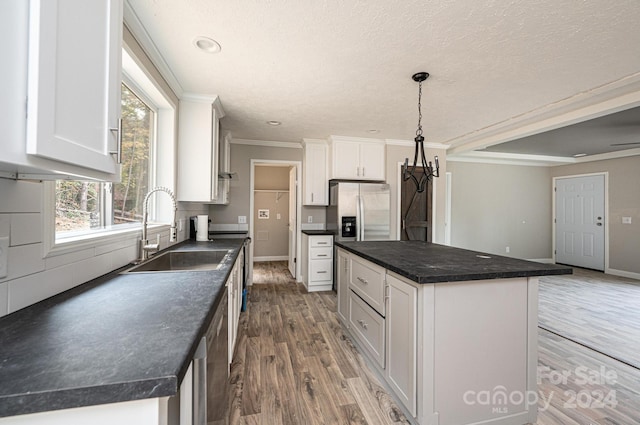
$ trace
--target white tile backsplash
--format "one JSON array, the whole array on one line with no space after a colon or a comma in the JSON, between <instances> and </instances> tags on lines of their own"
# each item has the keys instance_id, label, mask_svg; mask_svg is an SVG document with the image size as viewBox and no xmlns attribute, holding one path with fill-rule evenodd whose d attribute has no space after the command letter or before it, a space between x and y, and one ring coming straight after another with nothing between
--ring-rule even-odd
<instances>
[{"instance_id":1,"label":"white tile backsplash","mask_svg":"<svg viewBox=\"0 0 640 425\"><path fill-rule=\"evenodd\" d=\"M0 237L5 237L10 236L10 234L11 214L0 214Z\"/></svg>"},{"instance_id":2,"label":"white tile backsplash","mask_svg":"<svg viewBox=\"0 0 640 425\"><path fill-rule=\"evenodd\" d=\"M94 249L85 249L71 252L58 255L52 256L45 258L45 268L47 270L82 261L95 255Z\"/></svg>"},{"instance_id":3,"label":"white tile backsplash","mask_svg":"<svg viewBox=\"0 0 640 425\"><path fill-rule=\"evenodd\" d=\"M41 273L34 274L17 279L8 282L8 312L11 313L49 297L78 285L73 280L74 269L78 267L74 264L71 264Z\"/></svg>"},{"instance_id":4,"label":"white tile backsplash","mask_svg":"<svg viewBox=\"0 0 640 425\"><path fill-rule=\"evenodd\" d=\"M42 242L43 231L42 230L42 215L39 213L15 213L11 215L11 234L10 245L15 246Z\"/></svg>"},{"instance_id":5,"label":"white tile backsplash","mask_svg":"<svg viewBox=\"0 0 640 425\"><path fill-rule=\"evenodd\" d=\"M42 243L23 245L9 248L8 259L8 276L4 279L0 281L15 279L24 276L40 272L45 270L45 262L42 256L43 250Z\"/></svg>"},{"instance_id":6,"label":"white tile backsplash","mask_svg":"<svg viewBox=\"0 0 640 425\"><path fill-rule=\"evenodd\" d=\"M18 181L4 179L0 179L0 198L3 202L0 202L0 213L25 213L29 212L36 213L40 213L42 209L43 197L43 184L38 182Z\"/></svg>"}]
</instances>

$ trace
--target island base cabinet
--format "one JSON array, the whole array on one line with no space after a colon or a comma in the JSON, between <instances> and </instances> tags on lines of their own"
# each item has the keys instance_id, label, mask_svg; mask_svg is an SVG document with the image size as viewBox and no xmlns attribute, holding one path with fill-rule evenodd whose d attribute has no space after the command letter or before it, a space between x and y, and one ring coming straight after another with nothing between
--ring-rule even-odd
<instances>
[{"instance_id":1,"label":"island base cabinet","mask_svg":"<svg viewBox=\"0 0 640 425\"><path fill-rule=\"evenodd\" d=\"M345 327L349 328L349 293L351 292L349 288L349 256L347 252L341 249L337 249L336 275L337 279L336 285L337 291L337 311L338 317Z\"/></svg>"},{"instance_id":2,"label":"island base cabinet","mask_svg":"<svg viewBox=\"0 0 640 425\"><path fill-rule=\"evenodd\" d=\"M518 425L537 422L537 278L522 278L440 283L422 287L418 309L422 311L420 335L422 347L421 362L419 411L421 424L482 424Z\"/></svg>"},{"instance_id":3,"label":"island base cabinet","mask_svg":"<svg viewBox=\"0 0 640 425\"><path fill-rule=\"evenodd\" d=\"M415 417L416 413L417 349L417 288L406 283L391 275L387 275L387 306L385 323L386 327L386 357L385 379L400 400L411 414Z\"/></svg>"},{"instance_id":4,"label":"island base cabinet","mask_svg":"<svg viewBox=\"0 0 640 425\"><path fill-rule=\"evenodd\" d=\"M384 368L385 362L385 328L384 319L380 316L363 301L359 296L352 292L350 295L350 328L361 344L369 353L380 368Z\"/></svg>"}]
</instances>

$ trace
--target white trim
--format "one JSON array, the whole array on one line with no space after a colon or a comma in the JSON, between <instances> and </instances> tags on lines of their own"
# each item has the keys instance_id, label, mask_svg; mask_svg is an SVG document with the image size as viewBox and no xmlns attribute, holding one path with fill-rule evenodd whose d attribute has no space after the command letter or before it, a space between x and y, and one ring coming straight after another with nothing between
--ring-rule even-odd
<instances>
[{"instance_id":1,"label":"white trim","mask_svg":"<svg viewBox=\"0 0 640 425\"><path fill-rule=\"evenodd\" d=\"M635 148L626 150L611 152L595 155L586 156L584 157L576 158L575 163L591 162L605 160L622 158L627 157L640 155L640 148Z\"/></svg>"},{"instance_id":2,"label":"white trim","mask_svg":"<svg viewBox=\"0 0 640 425\"><path fill-rule=\"evenodd\" d=\"M249 237L255 240L254 235L254 226L253 213L255 205L254 195L255 193L255 166L271 165L292 166L296 167L296 216L297 214L296 223L297 230L296 239L296 281L301 277L301 243L302 195L301 190L302 186L301 181L302 165L302 161L272 160L250 158L250 204L248 221L249 227ZM249 247L249 259L248 263L249 267L249 281L248 285L252 285L253 266L254 256L254 243L248 245Z\"/></svg>"},{"instance_id":3,"label":"white trim","mask_svg":"<svg viewBox=\"0 0 640 425\"><path fill-rule=\"evenodd\" d=\"M413 147L415 146L415 141L411 140L391 139L384 139L385 143L388 145L400 146ZM428 142L424 142L424 147L432 149L441 149L446 150L450 148L450 146L445 144L440 143Z\"/></svg>"},{"instance_id":4,"label":"white trim","mask_svg":"<svg viewBox=\"0 0 640 425\"><path fill-rule=\"evenodd\" d=\"M573 124L631 108L640 105L640 72L616 80L555 102L512 117L484 128L447 141L451 148L451 153L461 153L494 145Z\"/></svg>"},{"instance_id":5,"label":"white trim","mask_svg":"<svg viewBox=\"0 0 640 425\"><path fill-rule=\"evenodd\" d=\"M288 256L262 256L258 257L254 257L253 261L256 262L280 261L286 261L288 260Z\"/></svg>"},{"instance_id":6,"label":"white trim","mask_svg":"<svg viewBox=\"0 0 640 425\"><path fill-rule=\"evenodd\" d=\"M176 96L180 97L184 91L177 78L166 61L129 3L129 0L124 1L124 23L147 54L167 83L174 92Z\"/></svg>"},{"instance_id":7,"label":"white trim","mask_svg":"<svg viewBox=\"0 0 640 425\"><path fill-rule=\"evenodd\" d=\"M451 210L452 188L452 172L446 172L445 175L445 221L444 225L445 227L444 244L451 246L451 228L452 230L451 221Z\"/></svg>"},{"instance_id":8,"label":"white trim","mask_svg":"<svg viewBox=\"0 0 640 425\"><path fill-rule=\"evenodd\" d=\"M370 143L385 144L385 139L370 138L354 137L348 136L330 135L328 139L330 142L339 141L353 142L362 143Z\"/></svg>"},{"instance_id":9,"label":"white trim","mask_svg":"<svg viewBox=\"0 0 640 425\"><path fill-rule=\"evenodd\" d=\"M556 209L556 201L557 193L555 189L557 180L562 179L582 177L602 175L604 178L604 230L604 272L609 274L609 175L608 170L604 172L599 172L571 175L552 177L552 184L551 191L553 195L552 198L552 263L556 262Z\"/></svg>"},{"instance_id":10,"label":"white trim","mask_svg":"<svg viewBox=\"0 0 640 425\"><path fill-rule=\"evenodd\" d=\"M302 144L299 142L290 142L272 141L268 141L244 139L233 138L230 140L230 144L245 145L249 145L287 148L302 149Z\"/></svg>"},{"instance_id":11,"label":"white trim","mask_svg":"<svg viewBox=\"0 0 640 425\"><path fill-rule=\"evenodd\" d=\"M633 279L640 280L640 273L631 272L615 269L608 268L606 272L608 274Z\"/></svg>"},{"instance_id":12,"label":"white trim","mask_svg":"<svg viewBox=\"0 0 640 425\"><path fill-rule=\"evenodd\" d=\"M529 261L547 264L555 264L554 259L552 258L539 258L535 259L527 259L527 261Z\"/></svg>"},{"instance_id":13,"label":"white trim","mask_svg":"<svg viewBox=\"0 0 640 425\"><path fill-rule=\"evenodd\" d=\"M446 161L494 164L529 166L551 166L572 164L578 162L576 158L559 157L551 156L523 154L492 152L483 152L474 151L455 155L447 155Z\"/></svg>"}]
</instances>

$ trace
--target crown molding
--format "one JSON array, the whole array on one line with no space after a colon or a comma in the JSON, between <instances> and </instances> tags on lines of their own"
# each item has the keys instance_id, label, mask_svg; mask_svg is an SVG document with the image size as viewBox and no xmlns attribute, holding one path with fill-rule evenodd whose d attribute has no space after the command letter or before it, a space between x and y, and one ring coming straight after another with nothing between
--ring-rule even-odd
<instances>
[{"instance_id":1,"label":"crown molding","mask_svg":"<svg viewBox=\"0 0 640 425\"><path fill-rule=\"evenodd\" d=\"M575 162L578 163L590 162L597 161L615 159L627 157L640 155L640 148L633 148L635 149L630 149L606 153L575 158Z\"/></svg>"},{"instance_id":2,"label":"crown molding","mask_svg":"<svg viewBox=\"0 0 640 425\"><path fill-rule=\"evenodd\" d=\"M339 141L353 142L362 143L371 143L384 144L385 142L383 139L355 137L349 136L330 135L328 139L330 142Z\"/></svg>"},{"instance_id":3,"label":"crown molding","mask_svg":"<svg viewBox=\"0 0 640 425\"><path fill-rule=\"evenodd\" d=\"M401 146L414 147L416 142L412 140L389 139L385 139L385 143L388 145ZM424 142L424 148L448 150L451 146L444 144L440 143L428 142Z\"/></svg>"},{"instance_id":4,"label":"crown molding","mask_svg":"<svg viewBox=\"0 0 640 425\"><path fill-rule=\"evenodd\" d=\"M184 92L183 88L157 47L128 1L126 0L124 4L123 18L125 24L142 48L149 57L167 83L179 99Z\"/></svg>"},{"instance_id":5,"label":"crown molding","mask_svg":"<svg viewBox=\"0 0 640 425\"><path fill-rule=\"evenodd\" d=\"M475 151L462 154L447 155L446 161L457 162L465 162L508 165L531 166L549 166L573 164L577 162L575 158L557 157L538 155L504 153L490 152L480 152Z\"/></svg>"},{"instance_id":6,"label":"crown molding","mask_svg":"<svg viewBox=\"0 0 640 425\"><path fill-rule=\"evenodd\" d=\"M634 107L640 106L640 72L634 74L535 109L448 141L450 154L459 154L532 135L588 120Z\"/></svg>"},{"instance_id":7,"label":"crown molding","mask_svg":"<svg viewBox=\"0 0 640 425\"><path fill-rule=\"evenodd\" d=\"M270 141L243 139L233 138L230 140L230 144L245 145L264 146L285 148L302 149L302 146L300 142L292 142Z\"/></svg>"}]
</instances>

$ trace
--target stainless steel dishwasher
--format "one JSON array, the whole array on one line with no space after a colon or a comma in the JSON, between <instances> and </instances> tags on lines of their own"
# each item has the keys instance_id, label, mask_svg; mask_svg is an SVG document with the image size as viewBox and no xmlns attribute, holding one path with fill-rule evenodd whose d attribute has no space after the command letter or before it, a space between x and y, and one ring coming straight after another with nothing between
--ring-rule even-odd
<instances>
[{"instance_id":1,"label":"stainless steel dishwasher","mask_svg":"<svg viewBox=\"0 0 640 425\"><path fill-rule=\"evenodd\" d=\"M228 289L225 283L222 297L206 335L202 339L195 354L193 363L194 367L193 372L194 379L193 384L194 391L193 412L193 425L207 425L207 422L222 420L225 413L228 397L228 379L229 373L228 350Z\"/></svg>"}]
</instances>

